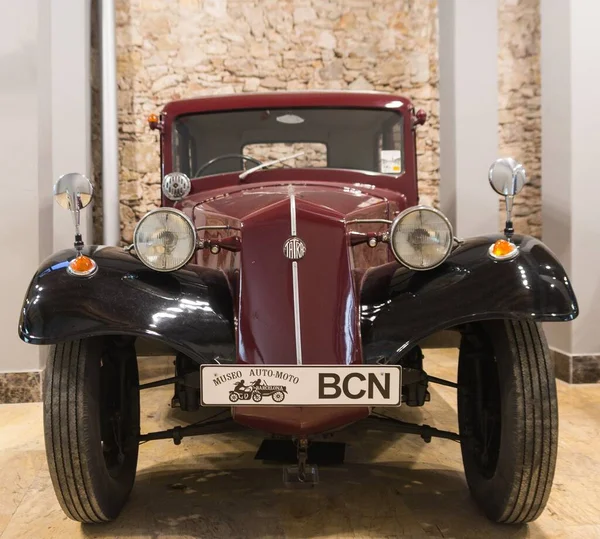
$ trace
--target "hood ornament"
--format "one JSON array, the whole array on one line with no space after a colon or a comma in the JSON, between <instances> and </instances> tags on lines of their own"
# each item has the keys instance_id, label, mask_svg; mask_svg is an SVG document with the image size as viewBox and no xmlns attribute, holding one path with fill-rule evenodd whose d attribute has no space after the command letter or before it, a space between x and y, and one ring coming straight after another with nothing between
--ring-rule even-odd
<instances>
[{"instance_id":1,"label":"hood ornament","mask_svg":"<svg viewBox=\"0 0 600 539\"><path fill-rule=\"evenodd\" d=\"M283 246L283 250L284 254L288 259L293 260L298 260L304 257L306 250L306 246L303 240L295 236L287 239Z\"/></svg>"}]
</instances>

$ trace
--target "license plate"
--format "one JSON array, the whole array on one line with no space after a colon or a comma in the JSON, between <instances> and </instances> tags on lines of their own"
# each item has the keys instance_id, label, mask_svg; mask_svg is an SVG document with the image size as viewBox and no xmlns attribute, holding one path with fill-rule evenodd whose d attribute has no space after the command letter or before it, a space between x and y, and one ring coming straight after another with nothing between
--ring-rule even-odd
<instances>
[{"instance_id":1,"label":"license plate","mask_svg":"<svg viewBox=\"0 0 600 539\"><path fill-rule=\"evenodd\" d=\"M401 366L342 366L305 365L301 366L279 365L260 366L259 365L202 365L200 372L201 381L200 386L202 406L236 406L243 405L274 406L399 406L401 402Z\"/></svg>"}]
</instances>

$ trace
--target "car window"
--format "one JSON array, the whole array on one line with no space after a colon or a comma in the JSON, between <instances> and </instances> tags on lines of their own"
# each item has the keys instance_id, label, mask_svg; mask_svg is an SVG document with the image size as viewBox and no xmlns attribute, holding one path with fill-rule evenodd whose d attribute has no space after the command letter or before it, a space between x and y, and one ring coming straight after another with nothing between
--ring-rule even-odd
<instances>
[{"instance_id":1,"label":"car window","mask_svg":"<svg viewBox=\"0 0 600 539\"><path fill-rule=\"evenodd\" d=\"M292 109L249 110L188 114L174 119L172 135L173 170L183 172L192 178L244 170L256 165L250 157L262 162L276 159L304 151L305 155L285 162L288 166L301 167L322 167L361 170L389 174L401 174L404 168L403 116L396 111L381 109L302 108Z\"/></svg>"},{"instance_id":2,"label":"car window","mask_svg":"<svg viewBox=\"0 0 600 539\"><path fill-rule=\"evenodd\" d=\"M299 142L297 143L259 143L246 145L243 149L243 154L258 160L263 163L276 160L284 157L301 153L304 154L281 163L277 166L284 167L288 166L295 167L327 167L327 146L322 143L305 143ZM251 163L245 166L248 168L255 165Z\"/></svg>"},{"instance_id":3,"label":"car window","mask_svg":"<svg viewBox=\"0 0 600 539\"><path fill-rule=\"evenodd\" d=\"M383 173L396 174L402 172L402 136L401 125L398 123L394 123L387 129L383 130L378 136L378 150L377 154L378 164L378 171Z\"/></svg>"}]
</instances>

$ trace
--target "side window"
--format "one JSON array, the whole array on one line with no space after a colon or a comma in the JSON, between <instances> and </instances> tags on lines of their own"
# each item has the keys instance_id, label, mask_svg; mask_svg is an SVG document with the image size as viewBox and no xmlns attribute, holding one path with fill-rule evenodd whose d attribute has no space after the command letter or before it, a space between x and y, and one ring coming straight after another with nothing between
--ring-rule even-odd
<instances>
[{"instance_id":1,"label":"side window","mask_svg":"<svg viewBox=\"0 0 600 539\"><path fill-rule=\"evenodd\" d=\"M191 135L187 127L184 123L178 123L175 128L172 146L173 158L173 170L182 172L191 177L197 168L196 158L198 153L195 150L195 140Z\"/></svg>"},{"instance_id":2,"label":"side window","mask_svg":"<svg viewBox=\"0 0 600 539\"><path fill-rule=\"evenodd\" d=\"M377 152L378 168L381 173L394 174L400 174L403 170L403 158L402 154L403 146L403 136L402 121L400 117L398 120L386 123L377 138Z\"/></svg>"},{"instance_id":3,"label":"side window","mask_svg":"<svg viewBox=\"0 0 600 539\"><path fill-rule=\"evenodd\" d=\"M173 170L182 172L188 175L189 169L182 169L181 156L181 143L180 126L176 124L173 130L172 135L172 148L171 148L173 164Z\"/></svg>"},{"instance_id":4,"label":"side window","mask_svg":"<svg viewBox=\"0 0 600 539\"><path fill-rule=\"evenodd\" d=\"M305 154L292 159L286 160L281 166L289 166L297 168L310 167L327 167L328 162L327 155L327 147L324 143L308 142L296 142L292 143L258 143L248 144L243 147L243 154L249 157L252 157L263 163L302 152ZM245 166L248 168L255 166L251 163L247 162Z\"/></svg>"}]
</instances>

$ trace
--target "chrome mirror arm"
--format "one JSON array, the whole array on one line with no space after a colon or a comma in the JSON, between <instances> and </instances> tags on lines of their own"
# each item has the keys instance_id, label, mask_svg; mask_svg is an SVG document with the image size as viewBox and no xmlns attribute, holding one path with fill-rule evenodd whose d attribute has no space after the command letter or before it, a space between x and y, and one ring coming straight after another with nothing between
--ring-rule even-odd
<instances>
[{"instance_id":1,"label":"chrome mirror arm","mask_svg":"<svg viewBox=\"0 0 600 539\"><path fill-rule=\"evenodd\" d=\"M93 188L90 182L85 176L75 173L71 173L61 176L54 186L54 197L58 204L72 213L73 221L75 229L75 236L74 247L77 252L77 256L80 256L84 245L80 229L80 218L81 210L87 206L91 202L93 194Z\"/></svg>"},{"instance_id":2,"label":"chrome mirror arm","mask_svg":"<svg viewBox=\"0 0 600 539\"><path fill-rule=\"evenodd\" d=\"M506 216L504 232L506 237L510 242L510 240L514 234L514 227L512 221L512 212L513 208L514 196L509 195L505 196Z\"/></svg>"},{"instance_id":3,"label":"chrome mirror arm","mask_svg":"<svg viewBox=\"0 0 600 539\"><path fill-rule=\"evenodd\" d=\"M75 236L74 247L77 252L77 256L79 256L84 246L84 244L80 229L81 203L82 205L81 197L79 193L72 193L72 199L74 202L74 206L71 211L73 219L75 230Z\"/></svg>"}]
</instances>

